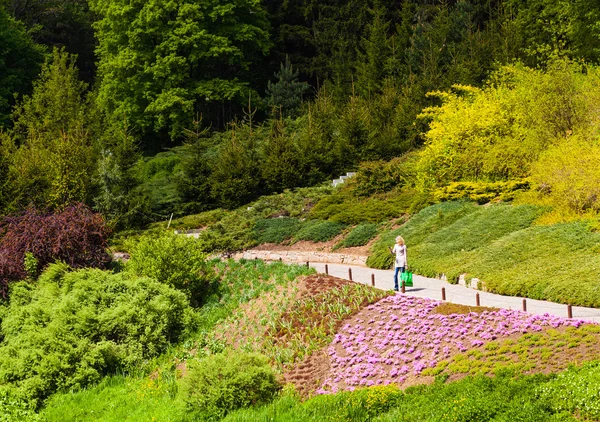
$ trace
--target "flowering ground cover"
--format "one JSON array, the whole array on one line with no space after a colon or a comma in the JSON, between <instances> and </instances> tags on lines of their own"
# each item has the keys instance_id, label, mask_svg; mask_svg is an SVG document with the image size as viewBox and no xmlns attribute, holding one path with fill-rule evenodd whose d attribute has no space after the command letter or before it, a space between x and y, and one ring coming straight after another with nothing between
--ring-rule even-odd
<instances>
[{"instance_id":1,"label":"flowering ground cover","mask_svg":"<svg viewBox=\"0 0 600 422\"><path fill-rule=\"evenodd\" d=\"M523 372L549 371L565 369L572 360L579 362L600 358L600 353L594 346L600 338L600 326L553 316L536 316L519 311L505 310L475 312L445 315L435 311L443 302L400 295L387 297L366 307L346 322L336 334L327 351L330 357L330 372L317 393L332 393L364 386L396 384L406 386L431 381L433 376L443 373L450 375L473 373L492 373L517 364ZM547 363L546 367L537 367L530 360L534 349L539 351L539 357L544 358Z\"/></svg>"}]
</instances>

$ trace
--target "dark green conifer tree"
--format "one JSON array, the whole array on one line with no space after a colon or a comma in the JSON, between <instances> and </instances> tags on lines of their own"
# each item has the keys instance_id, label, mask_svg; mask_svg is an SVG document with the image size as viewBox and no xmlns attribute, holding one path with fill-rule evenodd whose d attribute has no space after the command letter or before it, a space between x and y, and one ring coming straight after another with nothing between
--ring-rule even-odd
<instances>
[{"instance_id":1,"label":"dark green conifer tree","mask_svg":"<svg viewBox=\"0 0 600 422\"><path fill-rule=\"evenodd\" d=\"M273 75L277 78L277 82L273 83L269 81L267 90L268 100L268 105L274 108L279 109L279 113L286 117L296 117L299 108L301 104L303 95L310 87L308 83L298 81L299 70L294 70L291 64L288 56L286 57L285 63L281 63L280 70Z\"/></svg>"},{"instance_id":2,"label":"dark green conifer tree","mask_svg":"<svg viewBox=\"0 0 600 422\"><path fill-rule=\"evenodd\" d=\"M267 143L265 147L265 153L262 168L262 175L269 192L280 192L287 188L293 188L301 185L301 181L302 175L300 169L299 153L292 139L286 135L283 120L281 119L274 119L271 124L271 129Z\"/></svg>"}]
</instances>

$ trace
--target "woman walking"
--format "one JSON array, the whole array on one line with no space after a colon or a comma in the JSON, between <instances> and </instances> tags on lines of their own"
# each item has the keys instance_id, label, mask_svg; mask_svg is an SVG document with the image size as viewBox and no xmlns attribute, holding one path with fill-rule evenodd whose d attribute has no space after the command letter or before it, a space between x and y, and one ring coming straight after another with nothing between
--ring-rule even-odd
<instances>
[{"instance_id":1,"label":"woman walking","mask_svg":"<svg viewBox=\"0 0 600 422\"><path fill-rule=\"evenodd\" d=\"M408 266L407 263L407 249L404 240L401 236L396 236L396 243L393 248L389 248L391 254L395 256L395 262L394 285L394 290L397 291L399 290L398 275L400 271L401 274L405 272Z\"/></svg>"}]
</instances>

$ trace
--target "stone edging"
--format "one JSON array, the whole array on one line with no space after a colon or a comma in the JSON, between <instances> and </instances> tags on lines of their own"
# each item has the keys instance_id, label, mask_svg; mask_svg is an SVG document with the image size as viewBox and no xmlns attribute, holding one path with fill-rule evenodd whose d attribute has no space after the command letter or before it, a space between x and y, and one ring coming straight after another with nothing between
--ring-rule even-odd
<instances>
[{"instance_id":1,"label":"stone edging","mask_svg":"<svg viewBox=\"0 0 600 422\"><path fill-rule=\"evenodd\" d=\"M234 255L234 259L258 259L270 261L276 261L281 259L287 262L305 263L306 262L335 263L342 263L351 265L366 266L367 256L336 253L332 253L309 251L274 251L248 250Z\"/></svg>"}]
</instances>

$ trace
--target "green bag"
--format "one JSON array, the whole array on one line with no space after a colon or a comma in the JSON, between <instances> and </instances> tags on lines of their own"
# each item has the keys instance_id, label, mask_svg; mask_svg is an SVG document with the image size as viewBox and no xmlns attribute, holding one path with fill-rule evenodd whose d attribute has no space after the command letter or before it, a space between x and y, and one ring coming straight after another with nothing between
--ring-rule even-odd
<instances>
[{"instance_id":1,"label":"green bag","mask_svg":"<svg viewBox=\"0 0 600 422\"><path fill-rule=\"evenodd\" d=\"M406 271L401 273L401 280L405 287L413 287L413 273L408 271Z\"/></svg>"}]
</instances>

